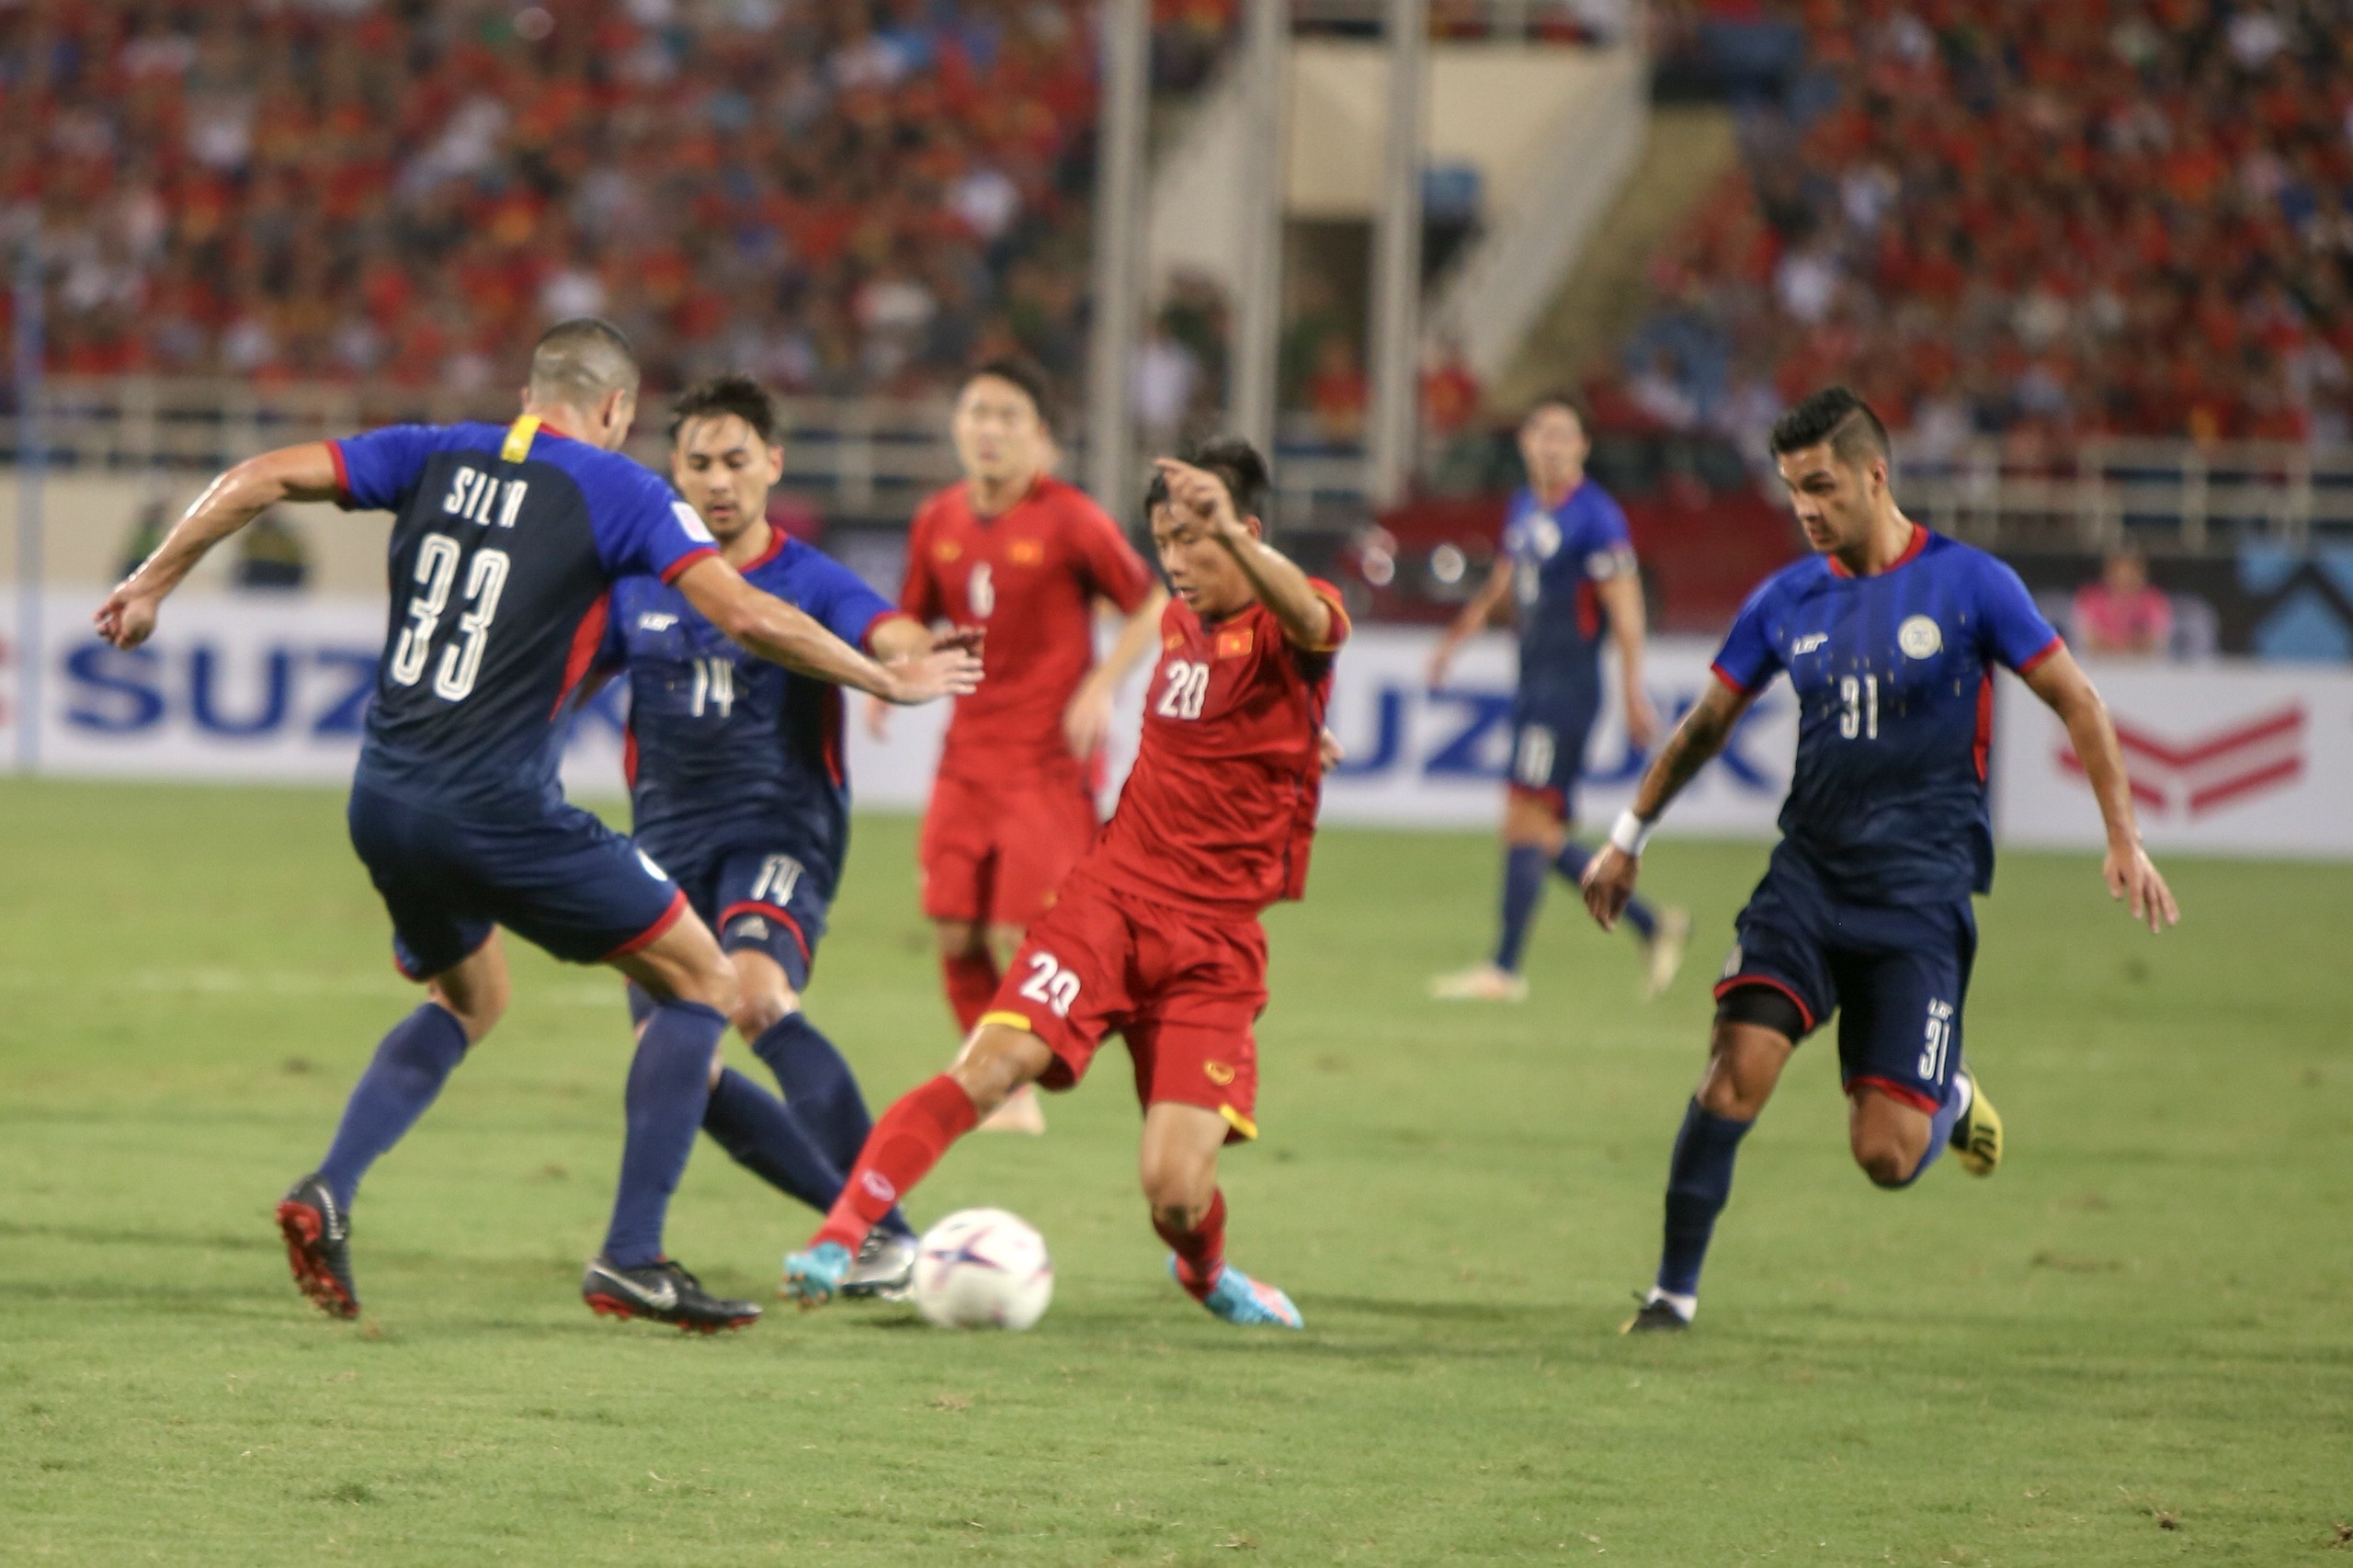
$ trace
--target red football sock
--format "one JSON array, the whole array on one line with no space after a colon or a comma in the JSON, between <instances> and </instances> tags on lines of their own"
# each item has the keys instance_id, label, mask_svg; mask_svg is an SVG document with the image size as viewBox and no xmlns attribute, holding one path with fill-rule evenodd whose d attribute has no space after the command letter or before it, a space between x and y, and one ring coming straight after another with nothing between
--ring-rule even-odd
<instances>
[{"instance_id":1,"label":"red football sock","mask_svg":"<svg viewBox=\"0 0 2353 1568\"><path fill-rule=\"evenodd\" d=\"M994 998L1002 978L994 958L985 952L976 956L942 957L941 969L945 993L962 1032L969 1035Z\"/></svg>"},{"instance_id":2,"label":"red football sock","mask_svg":"<svg viewBox=\"0 0 2353 1568\"><path fill-rule=\"evenodd\" d=\"M1226 1210L1222 1189L1215 1192L1209 1209L1195 1228L1188 1232L1176 1231L1154 1219L1155 1233L1176 1253L1178 1283L1196 1300L1205 1299L1215 1285L1223 1265Z\"/></svg>"},{"instance_id":3,"label":"red football sock","mask_svg":"<svg viewBox=\"0 0 2353 1568\"><path fill-rule=\"evenodd\" d=\"M949 1147L976 1124L979 1115L969 1095L951 1076L943 1074L914 1089L891 1106L878 1121L812 1245L835 1241L855 1254L871 1230L934 1166Z\"/></svg>"}]
</instances>

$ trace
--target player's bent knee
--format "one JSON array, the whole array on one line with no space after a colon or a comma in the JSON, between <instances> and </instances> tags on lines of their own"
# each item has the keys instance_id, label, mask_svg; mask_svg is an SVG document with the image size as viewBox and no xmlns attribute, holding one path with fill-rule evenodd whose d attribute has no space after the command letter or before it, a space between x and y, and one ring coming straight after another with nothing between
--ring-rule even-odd
<instances>
[{"instance_id":1,"label":"player's bent knee","mask_svg":"<svg viewBox=\"0 0 2353 1568\"><path fill-rule=\"evenodd\" d=\"M983 927L978 922L943 919L935 923L938 951L942 957L949 959L966 959L985 956L987 949Z\"/></svg>"},{"instance_id":2,"label":"player's bent knee","mask_svg":"<svg viewBox=\"0 0 2353 1568\"><path fill-rule=\"evenodd\" d=\"M1018 1088L1040 1078L1053 1058L1039 1036L1006 1024L987 1023L977 1028L949 1071L983 1117L991 1113Z\"/></svg>"}]
</instances>

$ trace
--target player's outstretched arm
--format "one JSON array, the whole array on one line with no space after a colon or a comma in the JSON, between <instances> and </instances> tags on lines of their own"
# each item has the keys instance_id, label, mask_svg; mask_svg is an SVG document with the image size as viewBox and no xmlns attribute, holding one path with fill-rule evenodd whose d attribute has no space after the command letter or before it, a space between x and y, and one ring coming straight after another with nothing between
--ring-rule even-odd
<instances>
[{"instance_id":1,"label":"player's outstretched arm","mask_svg":"<svg viewBox=\"0 0 2353 1568\"><path fill-rule=\"evenodd\" d=\"M804 612L748 584L733 568L716 556L707 556L680 574L674 584L695 608L723 633L756 655L800 673L868 693L904 706L973 690L980 679L980 660L965 647L951 646L888 666L858 652Z\"/></svg>"},{"instance_id":2,"label":"player's outstretched arm","mask_svg":"<svg viewBox=\"0 0 2353 1568\"><path fill-rule=\"evenodd\" d=\"M161 604L212 547L237 531L267 508L283 502L333 499L338 491L335 460L326 442L313 442L267 452L238 464L216 477L182 517L151 556L110 594L93 618L99 635L118 648L136 648L152 633Z\"/></svg>"},{"instance_id":3,"label":"player's outstretched arm","mask_svg":"<svg viewBox=\"0 0 2353 1568\"><path fill-rule=\"evenodd\" d=\"M1612 641L1619 654L1620 681L1630 740L1637 747L1647 752L1659 737L1659 717L1645 690L1643 680L1646 634L1646 612L1638 569L1631 565L1630 553L1628 568L1596 583L1596 593L1608 615Z\"/></svg>"},{"instance_id":4,"label":"player's outstretched arm","mask_svg":"<svg viewBox=\"0 0 2353 1568\"><path fill-rule=\"evenodd\" d=\"M1154 460L1166 482L1172 504L1190 513L1235 560L1258 600L1276 617L1287 641L1296 647L1320 652L1333 647L1332 605L1313 587L1303 571L1250 531L1236 513L1224 483L1205 471L1174 459Z\"/></svg>"},{"instance_id":5,"label":"player's outstretched arm","mask_svg":"<svg viewBox=\"0 0 2353 1568\"><path fill-rule=\"evenodd\" d=\"M1157 645L1160 620L1169 597L1165 588L1154 585L1132 613L1125 618L1108 656L1087 674L1067 705L1063 720L1064 737L1073 756L1084 759L1097 755L1109 736L1117 691L1139 662ZM1097 602L1106 609L1115 608L1108 599Z\"/></svg>"},{"instance_id":6,"label":"player's outstretched arm","mask_svg":"<svg viewBox=\"0 0 2353 1568\"><path fill-rule=\"evenodd\" d=\"M2112 720L2094 685L2063 645L2022 674L2027 686L2063 722L2103 816L2108 844L2101 870L2113 899L2128 899L2133 918L2146 923L2154 934L2179 921L2178 904L2142 845L2128 778Z\"/></svg>"},{"instance_id":7,"label":"player's outstretched arm","mask_svg":"<svg viewBox=\"0 0 2353 1568\"><path fill-rule=\"evenodd\" d=\"M1444 685L1452 665L1462 644L1490 623L1509 595L1514 569L1507 558L1499 557L1484 584L1442 633L1432 653L1427 674L1427 685L1434 689Z\"/></svg>"},{"instance_id":8,"label":"player's outstretched arm","mask_svg":"<svg viewBox=\"0 0 2353 1568\"><path fill-rule=\"evenodd\" d=\"M1756 695L1714 679L1666 741L1641 780L1633 804L1614 824L1608 843L1593 857L1580 888L1589 912L1605 930L1611 929L1634 892L1641 856L1653 826L1674 798L1722 748Z\"/></svg>"}]
</instances>

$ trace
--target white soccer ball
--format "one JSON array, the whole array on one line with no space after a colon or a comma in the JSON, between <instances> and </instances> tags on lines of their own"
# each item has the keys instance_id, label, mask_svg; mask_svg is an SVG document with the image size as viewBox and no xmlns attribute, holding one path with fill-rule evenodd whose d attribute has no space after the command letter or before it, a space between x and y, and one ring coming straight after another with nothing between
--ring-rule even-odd
<instances>
[{"instance_id":1,"label":"white soccer ball","mask_svg":"<svg viewBox=\"0 0 2353 1568\"><path fill-rule=\"evenodd\" d=\"M923 1316L937 1326L950 1328L995 1327L1021 1332L1033 1326L1045 1312L1052 1295L1053 1271L1044 1241L1035 1229L1009 1211L990 1208L959 1210L935 1224L922 1236L914 1273L914 1298Z\"/></svg>"}]
</instances>

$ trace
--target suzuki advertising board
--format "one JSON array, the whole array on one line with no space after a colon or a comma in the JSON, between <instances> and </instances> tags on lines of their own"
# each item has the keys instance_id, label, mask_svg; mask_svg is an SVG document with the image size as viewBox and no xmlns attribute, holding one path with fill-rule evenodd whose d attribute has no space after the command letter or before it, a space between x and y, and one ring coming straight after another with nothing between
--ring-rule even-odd
<instances>
[{"instance_id":1,"label":"suzuki advertising board","mask_svg":"<svg viewBox=\"0 0 2353 1568\"><path fill-rule=\"evenodd\" d=\"M335 783L347 778L355 762L384 625L381 605L361 598L186 594L172 600L153 642L128 653L106 647L87 629L97 595L51 591L44 599L37 744L40 771L61 775ZM2353 858L2353 675L2328 666L2117 665L2094 671L2117 719L2146 835L2153 846ZM1432 631L1366 627L1341 653L1329 721L1348 756L1325 783L1324 821L1371 825L1481 828L1497 821L1509 743L1511 644L1495 633L1467 645L1443 688L1426 686ZM2100 824L2061 725L2015 682L2005 677L1997 708L1995 825L2007 843L2096 849ZM1777 684L1757 699L1725 751L1677 801L1666 832L1769 837L1789 773L1797 725L1789 687ZM947 711L943 705L890 712L881 739L870 733L859 698L848 727L851 781L863 806L914 811L925 801ZM624 696L617 685L590 703L576 723L565 766L566 788L586 799L619 795ZM1592 736L1579 816L1596 830L1627 802L1647 758L1629 745L1622 714L1612 700ZM1652 645L1645 685L1669 724L1706 689L1712 642L1663 638ZM1108 763L1107 805L1132 755L1144 681L1129 680ZM14 757L19 670L11 667L0 719L0 756Z\"/></svg>"}]
</instances>

